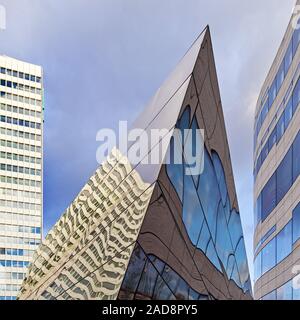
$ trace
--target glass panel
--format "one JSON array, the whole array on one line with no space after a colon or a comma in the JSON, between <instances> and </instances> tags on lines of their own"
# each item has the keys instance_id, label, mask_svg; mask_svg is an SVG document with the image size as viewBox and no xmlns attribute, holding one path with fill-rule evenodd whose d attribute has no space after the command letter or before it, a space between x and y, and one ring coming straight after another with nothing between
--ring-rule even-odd
<instances>
[{"instance_id":1,"label":"glass panel","mask_svg":"<svg viewBox=\"0 0 300 320\"><path fill-rule=\"evenodd\" d=\"M289 46L285 55L284 62L285 60L285 73L286 75L288 71L293 59L293 58L292 41L291 39Z\"/></svg>"},{"instance_id":2,"label":"glass panel","mask_svg":"<svg viewBox=\"0 0 300 320\"><path fill-rule=\"evenodd\" d=\"M293 40L293 56L294 56L297 50L299 44L300 38L300 31L299 29L295 29L293 35L292 42Z\"/></svg>"},{"instance_id":3,"label":"glass panel","mask_svg":"<svg viewBox=\"0 0 300 320\"><path fill-rule=\"evenodd\" d=\"M277 88L276 79L274 79L274 80L269 91L269 109L271 108L274 101L277 95Z\"/></svg>"},{"instance_id":4,"label":"glass panel","mask_svg":"<svg viewBox=\"0 0 300 320\"><path fill-rule=\"evenodd\" d=\"M191 242L196 246L198 239L204 218L203 212L197 195L192 176L188 175L184 175L184 180L185 182L184 187L183 210L183 220L190 238Z\"/></svg>"},{"instance_id":5,"label":"glass panel","mask_svg":"<svg viewBox=\"0 0 300 320\"><path fill-rule=\"evenodd\" d=\"M264 221L273 210L275 208L276 204L276 172L270 179L264 188L262 192L262 220Z\"/></svg>"},{"instance_id":6,"label":"glass panel","mask_svg":"<svg viewBox=\"0 0 300 320\"><path fill-rule=\"evenodd\" d=\"M154 291L153 299L156 300L175 300L175 297L161 276L158 276L156 284Z\"/></svg>"},{"instance_id":7,"label":"glass panel","mask_svg":"<svg viewBox=\"0 0 300 320\"><path fill-rule=\"evenodd\" d=\"M274 238L263 248L262 253L262 274L266 273L268 271L274 267L276 263L276 238Z\"/></svg>"},{"instance_id":8,"label":"glass panel","mask_svg":"<svg viewBox=\"0 0 300 320\"><path fill-rule=\"evenodd\" d=\"M277 236L277 263L281 262L284 259L292 252L292 222L290 221Z\"/></svg>"},{"instance_id":9,"label":"glass panel","mask_svg":"<svg viewBox=\"0 0 300 320\"><path fill-rule=\"evenodd\" d=\"M220 272L222 272L222 268L221 268L220 264L215 248L212 240L210 240L207 250L206 255L208 258Z\"/></svg>"},{"instance_id":10,"label":"glass panel","mask_svg":"<svg viewBox=\"0 0 300 320\"><path fill-rule=\"evenodd\" d=\"M277 203L279 203L283 198L286 194L290 188L292 184L292 148L290 148L290 149L279 166L276 173L277 177L277 183L276 181L277 187Z\"/></svg>"},{"instance_id":11,"label":"glass panel","mask_svg":"<svg viewBox=\"0 0 300 320\"><path fill-rule=\"evenodd\" d=\"M292 282L290 281L281 287L277 289L277 300L292 300Z\"/></svg>"},{"instance_id":12,"label":"glass panel","mask_svg":"<svg viewBox=\"0 0 300 320\"><path fill-rule=\"evenodd\" d=\"M262 298L262 300L270 300L268 301L276 300L276 292L275 290L273 291Z\"/></svg>"},{"instance_id":13,"label":"glass panel","mask_svg":"<svg viewBox=\"0 0 300 320\"><path fill-rule=\"evenodd\" d=\"M285 130L286 130L293 116L293 108L292 97L291 97L288 102L285 109Z\"/></svg>"},{"instance_id":14,"label":"glass panel","mask_svg":"<svg viewBox=\"0 0 300 320\"><path fill-rule=\"evenodd\" d=\"M148 261L147 261L143 271L141 279L137 290L138 298L141 299L141 298L146 299L151 299L154 289L158 274L156 270L152 264Z\"/></svg>"},{"instance_id":15,"label":"glass panel","mask_svg":"<svg viewBox=\"0 0 300 320\"><path fill-rule=\"evenodd\" d=\"M275 127L268 140L269 151L271 150L273 146L277 141L277 134L276 127Z\"/></svg>"},{"instance_id":16,"label":"glass panel","mask_svg":"<svg viewBox=\"0 0 300 320\"><path fill-rule=\"evenodd\" d=\"M216 229L216 221L218 205L221 199L220 193L214 169L209 155L206 149L205 150L204 171L200 176L198 188L198 192L201 202L204 213L205 214L207 223L212 235L215 235Z\"/></svg>"},{"instance_id":17,"label":"glass panel","mask_svg":"<svg viewBox=\"0 0 300 320\"><path fill-rule=\"evenodd\" d=\"M200 234L198 242L197 247L205 253L210 239L211 238L209 230L205 221L204 221Z\"/></svg>"},{"instance_id":18,"label":"glass panel","mask_svg":"<svg viewBox=\"0 0 300 320\"><path fill-rule=\"evenodd\" d=\"M299 78L293 92L293 112L295 112L300 101L300 80Z\"/></svg>"},{"instance_id":19,"label":"glass panel","mask_svg":"<svg viewBox=\"0 0 300 320\"><path fill-rule=\"evenodd\" d=\"M137 246L134 250L131 257L122 285L121 289L122 293L122 299L132 299L138 285L141 276L143 271L146 260L146 256L145 255L139 246Z\"/></svg>"},{"instance_id":20,"label":"glass panel","mask_svg":"<svg viewBox=\"0 0 300 320\"><path fill-rule=\"evenodd\" d=\"M300 237L300 202L295 209L293 211L293 243L295 243Z\"/></svg>"},{"instance_id":21,"label":"glass panel","mask_svg":"<svg viewBox=\"0 0 300 320\"><path fill-rule=\"evenodd\" d=\"M255 281L261 277L262 272L261 255L261 251L256 257L254 261L254 279Z\"/></svg>"},{"instance_id":22,"label":"glass panel","mask_svg":"<svg viewBox=\"0 0 300 320\"><path fill-rule=\"evenodd\" d=\"M293 181L295 181L298 177L300 173L300 132L299 132L293 144Z\"/></svg>"},{"instance_id":23,"label":"glass panel","mask_svg":"<svg viewBox=\"0 0 300 320\"><path fill-rule=\"evenodd\" d=\"M280 89L285 77L284 62L284 60L283 60L281 65L278 71L276 79L277 79L277 86L278 90Z\"/></svg>"},{"instance_id":24,"label":"glass panel","mask_svg":"<svg viewBox=\"0 0 300 320\"><path fill-rule=\"evenodd\" d=\"M221 201L220 203L218 213L217 224L216 245L215 245L218 256L223 264L224 269L226 268L228 261L230 255L233 254L232 243L231 245L231 240L228 229L224 212Z\"/></svg>"},{"instance_id":25,"label":"glass panel","mask_svg":"<svg viewBox=\"0 0 300 320\"><path fill-rule=\"evenodd\" d=\"M278 122L276 127L277 129L277 144L278 144L285 131L285 118L284 113L283 113Z\"/></svg>"},{"instance_id":26,"label":"glass panel","mask_svg":"<svg viewBox=\"0 0 300 320\"><path fill-rule=\"evenodd\" d=\"M237 213L234 209L231 214L230 220L228 225L231 239L234 251L236 248L238 243L243 235L241 222L239 213Z\"/></svg>"},{"instance_id":27,"label":"glass panel","mask_svg":"<svg viewBox=\"0 0 300 320\"><path fill-rule=\"evenodd\" d=\"M244 239L242 238L239 243L237 248L235 254L238 270L240 277L241 284L243 288L249 279L249 273L248 269L246 251L244 241Z\"/></svg>"},{"instance_id":28,"label":"glass panel","mask_svg":"<svg viewBox=\"0 0 300 320\"><path fill-rule=\"evenodd\" d=\"M269 103L268 105L269 100L267 99L262 109L261 114L261 122L263 123L268 113L269 109Z\"/></svg>"}]
</instances>

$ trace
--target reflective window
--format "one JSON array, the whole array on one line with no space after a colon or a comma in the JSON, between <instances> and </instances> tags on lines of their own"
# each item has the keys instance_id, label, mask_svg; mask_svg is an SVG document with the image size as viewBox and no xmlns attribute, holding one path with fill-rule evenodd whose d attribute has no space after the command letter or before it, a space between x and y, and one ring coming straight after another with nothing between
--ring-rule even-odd
<instances>
[{"instance_id":1,"label":"reflective window","mask_svg":"<svg viewBox=\"0 0 300 320\"><path fill-rule=\"evenodd\" d=\"M285 64L285 74L287 74L290 66L292 62L293 58L292 41L291 41L288 48L286 53L285 56L284 60Z\"/></svg>"},{"instance_id":2,"label":"reflective window","mask_svg":"<svg viewBox=\"0 0 300 320\"><path fill-rule=\"evenodd\" d=\"M278 122L276 127L277 129L277 142L278 144L285 131L285 117L284 113L283 113Z\"/></svg>"},{"instance_id":3,"label":"reflective window","mask_svg":"<svg viewBox=\"0 0 300 320\"><path fill-rule=\"evenodd\" d=\"M299 132L293 144L293 181L295 181L299 175L300 173L300 132Z\"/></svg>"},{"instance_id":4,"label":"reflective window","mask_svg":"<svg viewBox=\"0 0 300 320\"><path fill-rule=\"evenodd\" d=\"M262 251L262 274L266 273L268 271L273 268L276 264L276 238L274 238L266 245Z\"/></svg>"},{"instance_id":5,"label":"reflective window","mask_svg":"<svg viewBox=\"0 0 300 320\"><path fill-rule=\"evenodd\" d=\"M271 212L272 212L276 205L276 174L274 174L270 179L264 188L262 192L262 220L264 221Z\"/></svg>"},{"instance_id":6,"label":"reflective window","mask_svg":"<svg viewBox=\"0 0 300 320\"><path fill-rule=\"evenodd\" d=\"M288 102L285 109L285 129L287 128L293 116L293 108L292 97L291 97Z\"/></svg>"},{"instance_id":7,"label":"reflective window","mask_svg":"<svg viewBox=\"0 0 300 320\"><path fill-rule=\"evenodd\" d=\"M277 86L278 90L280 89L285 77L285 71L284 64L284 60L283 60L277 74L276 80L277 78Z\"/></svg>"},{"instance_id":8,"label":"reflective window","mask_svg":"<svg viewBox=\"0 0 300 320\"><path fill-rule=\"evenodd\" d=\"M292 150L290 147L290 149L279 166L277 170L277 203L279 203L283 198L291 186L293 182L292 180L292 176L293 172L292 171Z\"/></svg>"},{"instance_id":9,"label":"reflective window","mask_svg":"<svg viewBox=\"0 0 300 320\"><path fill-rule=\"evenodd\" d=\"M271 134L268 140L269 152L272 148L274 144L275 145L277 141L277 135L276 126L275 128Z\"/></svg>"},{"instance_id":10,"label":"reflective window","mask_svg":"<svg viewBox=\"0 0 300 320\"><path fill-rule=\"evenodd\" d=\"M190 239L195 246L198 240L199 235L202 225L204 218L202 209L197 195L192 176L188 175L184 175L184 181L185 179L184 188L183 214L183 220L187 230Z\"/></svg>"},{"instance_id":11,"label":"reflective window","mask_svg":"<svg viewBox=\"0 0 300 320\"><path fill-rule=\"evenodd\" d=\"M294 113L300 101L300 80L299 78L293 92L293 107Z\"/></svg>"},{"instance_id":12,"label":"reflective window","mask_svg":"<svg viewBox=\"0 0 300 320\"><path fill-rule=\"evenodd\" d=\"M293 211L293 243L295 243L300 237L300 202L295 209Z\"/></svg>"},{"instance_id":13,"label":"reflective window","mask_svg":"<svg viewBox=\"0 0 300 320\"><path fill-rule=\"evenodd\" d=\"M276 237L277 241L276 246L277 244L276 250L277 248L277 263L281 262L284 259L292 252L292 222L290 221L281 231Z\"/></svg>"},{"instance_id":14,"label":"reflective window","mask_svg":"<svg viewBox=\"0 0 300 320\"><path fill-rule=\"evenodd\" d=\"M269 107L271 108L272 105L276 97L277 93L277 86L276 79L274 79L274 80L269 91Z\"/></svg>"},{"instance_id":15,"label":"reflective window","mask_svg":"<svg viewBox=\"0 0 300 320\"><path fill-rule=\"evenodd\" d=\"M299 29L295 29L295 31L294 31L292 40L293 42L293 54L294 56L296 52L299 44L300 38L300 31Z\"/></svg>"},{"instance_id":16,"label":"reflective window","mask_svg":"<svg viewBox=\"0 0 300 320\"><path fill-rule=\"evenodd\" d=\"M292 300L293 298L292 286L292 282L290 280L289 282L285 284L281 287L277 289L277 300Z\"/></svg>"},{"instance_id":17,"label":"reflective window","mask_svg":"<svg viewBox=\"0 0 300 320\"><path fill-rule=\"evenodd\" d=\"M262 300L270 300L268 301L276 300L276 290L273 291L262 298Z\"/></svg>"},{"instance_id":18,"label":"reflective window","mask_svg":"<svg viewBox=\"0 0 300 320\"><path fill-rule=\"evenodd\" d=\"M254 261L254 279L255 281L261 277L262 266L261 261L261 251L256 257Z\"/></svg>"},{"instance_id":19,"label":"reflective window","mask_svg":"<svg viewBox=\"0 0 300 320\"><path fill-rule=\"evenodd\" d=\"M261 113L261 120L263 123L267 115L269 110L268 107L269 106L268 103L268 98L264 105Z\"/></svg>"}]
</instances>

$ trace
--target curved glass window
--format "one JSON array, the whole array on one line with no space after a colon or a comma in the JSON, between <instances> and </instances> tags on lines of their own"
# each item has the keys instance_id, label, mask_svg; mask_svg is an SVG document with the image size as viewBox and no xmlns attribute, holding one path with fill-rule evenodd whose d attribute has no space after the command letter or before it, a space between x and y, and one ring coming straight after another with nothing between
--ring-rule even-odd
<instances>
[{"instance_id":1,"label":"curved glass window","mask_svg":"<svg viewBox=\"0 0 300 320\"><path fill-rule=\"evenodd\" d=\"M238 243L243 236L243 234L240 217L239 213L238 213L234 210L232 210L232 211L229 222L229 230L232 243L234 249L236 249Z\"/></svg>"},{"instance_id":2,"label":"curved glass window","mask_svg":"<svg viewBox=\"0 0 300 320\"><path fill-rule=\"evenodd\" d=\"M279 288L277 290L277 300L292 300L293 296L292 287L292 281L289 281L289 282L285 284Z\"/></svg>"},{"instance_id":3,"label":"curved glass window","mask_svg":"<svg viewBox=\"0 0 300 320\"><path fill-rule=\"evenodd\" d=\"M248 269L246 251L244 241L244 240L242 237L241 240L240 240L237 248L235 254L238 270L242 287L244 288L249 279L249 273Z\"/></svg>"},{"instance_id":4,"label":"curved glass window","mask_svg":"<svg viewBox=\"0 0 300 320\"><path fill-rule=\"evenodd\" d=\"M284 259L292 252L292 221L290 221L281 231L276 237L276 243L277 259L277 263L281 262Z\"/></svg>"},{"instance_id":5,"label":"curved glass window","mask_svg":"<svg viewBox=\"0 0 300 320\"><path fill-rule=\"evenodd\" d=\"M216 225L217 213L218 205L221 199L219 188L216 177L213 165L209 155L205 148L204 155L204 171L200 176L198 188L198 193L207 222L212 235L215 235L216 229Z\"/></svg>"},{"instance_id":6,"label":"curved glass window","mask_svg":"<svg viewBox=\"0 0 300 320\"><path fill-rule=\"evenodd\" d=\"M276 186L277 184L277 203L279 203L283 198L286 194L292 185L293 181L292 180L292 168L293 170L292 163L292 149L290 149L279 166L276 173L277 179Z\"/></svg>"},{"instance_id":7,"label":"curved glass window","mask_svg":"<svg viewBox=\"0 0 300 320\"><path fill-rule=\"evenodd\" d=\"M217 153L216 152L212 152L212 157L215 170L221 194L223 205L227 204L226 203L227 197L227 188L225 175L223 167L221 163L221 161Z\"/></svg>"},{"instance_id":8,"label":"curved glass window","mask_svg":"<svg viewBox=\"0 0 300 320\"><path fill-rule=\"evenodd\" d=\"M266 245L262 251L262 274L266 273L268 271L273 268L276 264L276 238L274 238Z\"/></svg>"},{"instance_id":9,"label":"curved glass window","mask_svg":"<svg viewBox=\"0 0 300 320\"><path fill-rule=\"evenodd\" d=\"M183 209L183 220L190 238L190 239L195 246L197 243L204 218L203 213L196 191L192 177L188 175L184 175L184 186Z\"/></svg>"},{"instance_id":10,"label":"curved glass window","mask_svg":"<svg viewBox=\"0 0 300 320\"><path fill-rule=\"evenodd\" d=\"M293 230L293 243L295 243L300 237L300 204L298 204L298 205L293 211Z\"/></svg>"},{"instance_id":11,"label":"curved glass window","mask_svg":"<svg viewBox=\"0 0 300 320\"><path fill-rule=\"evenodd\" d=\"M274 209L276 206L276 174L274 174L270 179L264 188L262 192L262 220L264 221L267 217Z\"/></svg>"}]
</instances>

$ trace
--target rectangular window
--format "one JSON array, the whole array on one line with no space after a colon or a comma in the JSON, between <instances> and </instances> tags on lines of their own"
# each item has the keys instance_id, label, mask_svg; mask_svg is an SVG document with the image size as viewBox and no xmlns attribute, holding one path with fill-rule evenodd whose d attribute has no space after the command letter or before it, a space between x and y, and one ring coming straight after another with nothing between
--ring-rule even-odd
<instances>
[{"instance_id":1,"label":"rectangular window","mask_svg":"<svg viewBox=\"0 0 300 320\"><path fill-rule=\"evenodd\" d=\"M268 99L267 99L262 109L261 114L261 122L263 123L267 115L269 110L268 105Z\"/></svg>"},{"instance_id":2,"label":"rectangular window","mask_svg":"<svg viewBox=\"0 0 300 320\"><path fill-rule=\"evenodd\" d=\"M277 236L276 238L277 244L277 263L281 262L284 259L292 252L292 221L290 221L281 231Z\"/></svg>"},{"instance_id":3,"label":"rectangular window","mask_svg":"<svg viewBox=\"0 0 300 320\"><path fill-rule=\"evenodd\" d=\"M269 91L269 109L271 108L274 101L277 95L277 86L276 79L274 79L274 80Z\"/></svg>"},{"instance_id":4,"label":"rectangular window","mask_svg":"<svg viewBox=\"0 0 300 320\"><path fill-rule=\"evenodd\" d=\"M283 113L278 122L276 126L277 130L277 144L278 144L282 137L285 131L285 118L284 113Z\"/></svg>"},{"instance_id":5,"label":"rectangular window","mask_svg":"<svg viewBox=\"0 0 300 320\"><path fill-rule=\"evenodd\" d=\"M285 131L289 125L290 122L293 116L293 108L292 97L291 97L288 102L286 106L284 114L285 114Z\"/></svg>"},{"instance_id":6,"label":"rectangular window","mask_svg":"<svg viewBox=\"0 0 300 320\"><path fill-rule=\"evenodd\" d=\"M277 300L292 300L292 283L290 280L289 282L285 284L279 288L277 290Z\"/></svg>"},{"instance_id":7,"label":"rectangular window","mask_svg":"<svg viewBox=\"0 0 300 320\"><path fill-rule=\"evenodd\" d=\"M292 62L293 58L293 49L292 51L293 44L292 40L291 40L288 48L284 59L285 63L285 74L287 74L290 66Z\"/></svg>"},{"instance_id":8,"label":"rectangular window","mask_svg":"<svg viewBox=\"0 0 300 320\"><path fill-rule=\"evenodd\" d=\"M280 89L285 77L285 71L284 64L284 60L283 60L280 67L279 68L276 78L277 80L277 86L278 90Z\"/></svg>"},{"instance_id":9,"label":"rectangular window","mask_svg":"<svg viewBox=\"0 0 300 320\"><path fill-rule=\"evenodd\" d=\"M296 139L294 140L292 148L293 148L293 182L295 182L298 177L300 173L300 131L297 135Z\"/></svg>"},{"instance_id":10,"label":"rectangular window","mask_svg":"<svg viewBox=\"0 0 300 320\"><path fill-rule=\"evenodd\" d=\"M293 91L293 112L294 114L296 110L300 101L300 79L298 79L297 83Z\"/></svg>"},{"instance_id":11,"label":"rectangular window","mask_svg":"<svg viewBox=\"0 0 300 320\"><path fill-rule=\"evenodd\" d=\"M276 205L276 172L270 179L264 188L262 192L262 220L264 221L268 216L274 209Z\"/></svg>"},{"instance_id":12,"label":"rectangular window","mask_svg":"<svg viewBox=\"0 0 300 320\"><path fill-rule=\"evenodd\" d=\"M261 159L262 163L264 162L267 157L269 152L268 147L268 143L266 143L262 150L261 155Z\"/></svg>"},{"instance_id":13,"label":"rectangular window","mask_svg":"<svg viewBox=\"0 0 300 320\"><path fill-rule=\"evenodd\" d=\"M293 243L295 243L300 237L300 202L295 209L293 211Z\"/></svg>"},{"instance_id":14,"label":"rectangular window","mask_svg":"<svg viewBox=\"0 0 300 320\"><path fill-rule=\"evenodd\" d=\"M277 170L277 203L279 203L284 197L292 185L293 181L292 159L292 148L290 148L288 152L282 161Z\"/></svg>"},{"instance_id":15,"label":"rectangular window","mask_svg":"<svg viewBox=\"0 0 300 320\"><path fill-rule=\"evenodd\" d=\"M300 38L300 31L299 29L295 29L294 33L293 34L293 56L294 56L297 50L299 44Z\"/></svg>"},{"instance_id":16,"label":"rectangular window","mask_svg":"<svg viewBox=\"0 0 300 320\"><path fill-rule=\"evenodd\" d=\"M262 253L262 274L266 273L276 265L276 239L274 238L263 248Z\"/></svg>"},{"instance_id":17,"label":"rectangular window","mask_svg":"<svg viewBox=\"0 0 300 320\"><path fill-rule=\"evenodd\" d=\"M277 141L277 134L276 127L275 127L270 136L268 140L269 152L276 143Z\"/></svg>"}]
</instances>

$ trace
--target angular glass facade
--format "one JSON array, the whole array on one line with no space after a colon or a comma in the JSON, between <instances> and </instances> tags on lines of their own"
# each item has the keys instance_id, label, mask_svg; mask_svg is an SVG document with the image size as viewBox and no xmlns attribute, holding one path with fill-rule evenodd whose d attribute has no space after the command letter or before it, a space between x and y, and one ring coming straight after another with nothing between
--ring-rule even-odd
<instances>
[{"instance_id":1,"label":"angular glass facade","mask_svg":"<svg viewBox=\"0 0 300 320\"><path fill-rule=\"evenodd\" d=\"M133 165L119 148L114 149L110 156L98 169L46 238L37 251L23 283L19 299L117 299L170 300L251 299L251 288L244 242L228 147L209 30L207 27L186 54L168 80L164 83L133 127L142 128L148 133L152 129L167 129L158 144L150 147L141 154L141 160L153 156L160 147L164 160L157 164L147 164L143 161ZM201 159L202 169L196 174L187 158L202 144ZM188 130L190 138L176 133ZM205 135L200 137L199 128L203 129ZM127 149L136 148L134 142Z\"/></svg>"}]
</instances>

